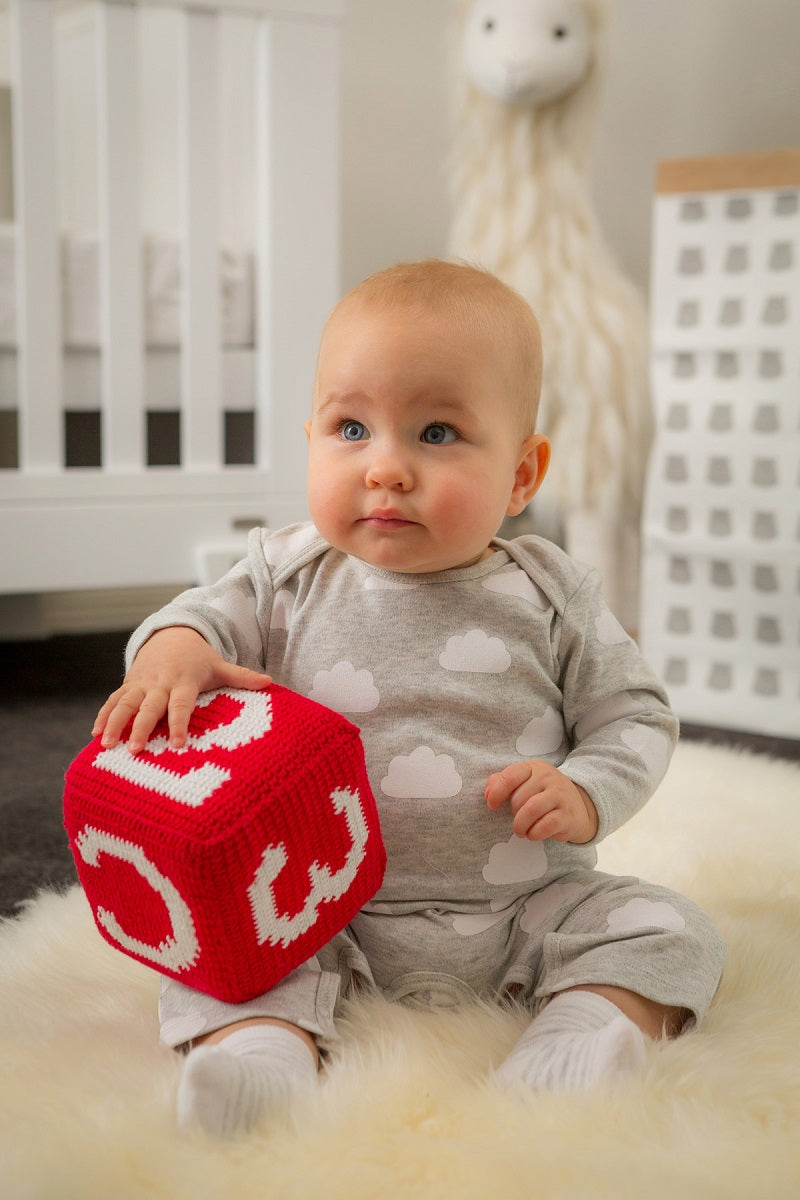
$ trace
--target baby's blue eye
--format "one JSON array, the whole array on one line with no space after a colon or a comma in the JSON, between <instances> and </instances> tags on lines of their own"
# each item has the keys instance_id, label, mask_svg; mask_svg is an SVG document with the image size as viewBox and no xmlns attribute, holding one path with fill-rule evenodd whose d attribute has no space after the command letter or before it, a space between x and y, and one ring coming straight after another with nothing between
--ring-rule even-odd
<instances>
[{"instance_id":1,"label":"baby's blue eye","mask_svg":"<svg viewBox=\"0 0 800 1200\"><path fill-rule=\"evenodd\" d=\"M340 434L343 439L352 442L363 440L368 436L368 432L365 426L361 422L353 420L349 420L344 422L340 429Z\"/></svg>"},{"instance_id":2,"label":"baby's blue eye","mask_svg":"<svg viewBox=\"0 0 800 1200\"><path fill-rule=\"evenodd\" d=\"M447 425L439 423L433 423L425 428L421 435L421 441L433 445L441 445L448 444L454 441L458 436L455 430Z\"/></svg>"}]
</instances>

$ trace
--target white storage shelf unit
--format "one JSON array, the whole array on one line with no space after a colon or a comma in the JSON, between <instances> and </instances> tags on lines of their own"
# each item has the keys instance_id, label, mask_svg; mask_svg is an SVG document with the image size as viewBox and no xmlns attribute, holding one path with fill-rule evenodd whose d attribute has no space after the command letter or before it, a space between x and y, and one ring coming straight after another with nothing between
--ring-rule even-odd
<instances>
[{"instance_id":1,"label":"white storage shelf unit","mask_svg":"<svg viewBox=\"0 0 800 1200\"><path fill-rule=\"evenodd\" d=\"M652 268L652 377L657 430L650 466L644 517L641 635L644 652L665 681L680 718L708 726L800 739L800 150L757 155L671 161L661 164L655 205Z\"/></svg>"}]
</instances>

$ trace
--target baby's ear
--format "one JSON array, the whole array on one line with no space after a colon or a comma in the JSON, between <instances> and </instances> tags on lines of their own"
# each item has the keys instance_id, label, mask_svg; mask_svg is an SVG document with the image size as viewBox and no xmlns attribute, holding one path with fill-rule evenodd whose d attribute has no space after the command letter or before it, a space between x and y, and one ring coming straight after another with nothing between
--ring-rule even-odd
<instances>
[{"instance_id":1,"label":"baby's ear","mask_svg":"<svg viewBox=\"0 0 800 1200\"><path fill-rule=\"evenodd\" d=\"M308 438L310 441L312 423L311 420L307 420L304 424L304 429Z\"/></svg>"},{"instance_id":2,"label":"baby's ear","mask_svg":"<svg viewBox=\"0 0 800 1200\"><path fill-rule=\"evenodd\" d=\"M515 479L506 515L515 516L521 513L538 489L547 471L550 461L551 447L549 439L543 434L533 434L525 440L521 448L519 461L515 473Z\"/></svg>"}]
</instances>

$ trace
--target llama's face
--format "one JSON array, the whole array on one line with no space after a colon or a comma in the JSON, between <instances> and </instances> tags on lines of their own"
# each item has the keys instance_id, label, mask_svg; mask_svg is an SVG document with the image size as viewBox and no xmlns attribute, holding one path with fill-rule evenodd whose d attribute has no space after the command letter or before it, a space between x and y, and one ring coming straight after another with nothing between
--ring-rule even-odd
<instances>
[{"instance_id":1,"label":"llama's face","mask_svg":"<svg viewBox=\"0 0 800 1200\"><path fill-rule=\"evenodd\" d=\"M467 20L462 51L463 66L468 77L481 91L505 103L544 105L572 90L586 74L591 58L591 33L583 0L474 0Z\"/></svg>"}]
</instances>

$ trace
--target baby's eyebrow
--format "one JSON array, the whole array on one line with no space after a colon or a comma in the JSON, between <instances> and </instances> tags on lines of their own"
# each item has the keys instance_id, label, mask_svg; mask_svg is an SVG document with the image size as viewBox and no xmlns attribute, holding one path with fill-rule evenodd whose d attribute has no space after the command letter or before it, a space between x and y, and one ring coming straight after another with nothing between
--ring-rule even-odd
<instances>
[{"instance_id":1,"label":"baby's eyebrow","mask_svg":"<svg viewBox=\"0 0 800 1200\"><path fill-rule=\"evenodd\" d=\"M442 392L435 388L425 388L407 401L407 408L415 413L417 419L425 424L434 423L463 422L470 417L470 407L459 398ZM359 389L348 391L332 391L315 400L314 416L319 417L324 416L328 410L341 414L355 409L374 411L392 407L391 402L378 399Z\"/></svg>"},{"instance_id":2,"label":"baby's eyebrow","mask_svg":"<svg viewBox=\"0 0 800 1200\"><path fill-rule=\"evenodd\" d=\"M324 413L328 408L341 407L345 408L351 405L364 402L365 396L359 392L353 393L331 393L319 400L316 406L316 410L317 414Z\"/></svg>"}]
</instances>

